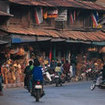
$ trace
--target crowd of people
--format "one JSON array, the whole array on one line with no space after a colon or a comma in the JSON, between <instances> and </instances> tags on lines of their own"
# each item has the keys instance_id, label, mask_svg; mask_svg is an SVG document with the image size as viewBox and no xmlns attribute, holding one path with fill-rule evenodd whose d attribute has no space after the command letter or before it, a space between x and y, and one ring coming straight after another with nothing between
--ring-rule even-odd
<instances>
[{"instance_id":1,"label":"crowd of people","mask_svg":"<svg viewBox=\"0 0 105 105\"><path fill-rule=\"evenodd\" d=\"M45 80L43 78L43 73L41 69L45 70L47 67L47 69L50 74L58 72L61 77L63 75L68 76L68 73L70 77L76 77L74 78L78 77L84 72L88 69L91 68L93 70L99 70L99 71L103 69L103 78L105 78L105 73L103 67L104 67L104 63L99 59L95 60L91 59L93 60L87 60L86 56L79 55L79 56L74 57L73 55L71 59L70 60L69 62L67 59L56 60L58 59L54 60L51 60L51 63L47 58L46 60L44 59L38 58L36 62L36 58L34 58L34 57L29 60L28 59L29 63L28 65L24 64L23 60L22 63L21 61L22 65L20 65L20 62L13 62L10 60L8 61L8 65L4 63L0 68L3 68L5 69L5 72L3 73L1 73L2 70L0 69L0 95L4 95L2 93L2 85L1 85L4 79L4 83L9 83L10 80L13 82L15 81L19 82L24 81L24 86L27 87L32 86L33 88L33 82L34 84L33 80L35 81L36 79L40 79L41 81ZM7 75L8 77L9 75L9 73L8 74L8 75L4 74L6 73L10 72L12 76L11 76L12 78L7 81ZM20 76L15 76L15 75L19 75ZM25 77L24 79L24 75L25 73ZM21 80L19 79L22 78ZM11 65L12 63L12 67Z\"/></svg>"}]
</instances>

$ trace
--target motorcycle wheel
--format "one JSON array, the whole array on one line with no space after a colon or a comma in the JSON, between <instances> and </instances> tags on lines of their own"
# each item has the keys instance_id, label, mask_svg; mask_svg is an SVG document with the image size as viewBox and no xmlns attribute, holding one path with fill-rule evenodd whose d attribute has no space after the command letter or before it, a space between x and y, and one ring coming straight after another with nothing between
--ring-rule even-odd
<instances>
[{"instance_id":1,"label":"motorcycle wheel","mask_svg":"<svg viewBox=\"0 0 105 105\"><path fill-rule=\"evenodd\" d=\"M56 80L55 83L56 83L56 87L58 87L59 83L59 80Z\"/></svg>"},{"instance_id":2,"label":"motorcycle wheel","mask_svg":"<svg viewBox=\"0 0 105 105\"><path fill-rule=\"evenodd\" d=\"M96 85L94 84L93 83L90 87L91 91L93 91L95 89Z\"/></svg>"},{"instance_id":3,"label":"motorcycle wheel","mask_svg":"<svg viewBox=\"0 0 105 105\"><path fill-rule=\"evenodd\" d=\"M36 90L36 102L39 102L40 95L40 91L38 90Z\"/></svg>"}]
</instances>

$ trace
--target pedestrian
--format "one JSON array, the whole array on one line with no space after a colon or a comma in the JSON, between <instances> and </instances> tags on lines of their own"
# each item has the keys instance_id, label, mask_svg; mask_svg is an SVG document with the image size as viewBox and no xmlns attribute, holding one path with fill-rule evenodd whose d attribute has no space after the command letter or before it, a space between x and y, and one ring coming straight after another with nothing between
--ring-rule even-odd
<instances>
[{"instance_id":1,"label":"pedestrian","mask_svg":"<svg viewBox=\"0 0 105 105\"><path fill-rule=\"evenodd\" d=\"M66 79L69 83L70 79L70 63L68 61L67 59L63 66L63 72L66 76Z\"/></svg>"},{"instance_id":2,"label":"pedestrian","mask_svg":"<svg viewBox=\"0 0 105 105\"><path fill-rule=\"evenodd\" d=\"M0 96L3 96L2 84L3 80L1 70L1 65L0 68Z\"/></svg>"},{"instance_id":3,"label":"pedestrian","mask_svg":"<svg viewBox=\"0 0 105 105\"><path fill-rule=\"evenodd\" d=\"M70 73L70 64L67 59L66 61L63 65L63 70L64 74Z\"/></svg>"}]
</instances>

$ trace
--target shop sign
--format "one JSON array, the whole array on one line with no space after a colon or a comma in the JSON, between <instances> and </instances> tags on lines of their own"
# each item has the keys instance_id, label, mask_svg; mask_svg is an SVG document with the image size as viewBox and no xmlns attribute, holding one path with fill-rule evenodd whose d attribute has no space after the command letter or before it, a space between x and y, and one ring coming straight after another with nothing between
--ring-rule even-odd
<instances>
[{"instance_id":1,"label":"shop sign","mask_svg":"<svg viewBox=\"0 0 105 105\"><path fill-rule=\"evenodd\" d=\"M28 36L24 35L12 35L12 43L17 43L28 42L32 42L36 41L36 40L35 36L30 36L26 35Z\"/></svg>"},{"instance_id":2,"label":"shop sign","mask_svg":"<svg viewBox=\"0 0 105 105\"><path fill-rule=\"evenodd\" d=\"M63 9L58 11L58 17L54 20L57 21L67 21L67 9Z\"/></svg>"}]
</instances>

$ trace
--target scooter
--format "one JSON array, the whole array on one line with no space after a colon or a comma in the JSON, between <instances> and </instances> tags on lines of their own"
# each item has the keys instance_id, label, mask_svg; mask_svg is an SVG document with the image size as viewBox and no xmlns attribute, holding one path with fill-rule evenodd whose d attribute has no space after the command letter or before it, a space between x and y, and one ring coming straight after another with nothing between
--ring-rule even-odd
<instances>
[{"instance_id":1,"label":"scooter","mask_svg":"<svg viewBox=\"0 0 105 105\"><path fill-rule=\"evenodd\" d=\"M39 102L39 99L43 96L44 92L43 90L43 86L41 82L42 81L36 81L35 83L33 96L36 98L36 102Z\"/></svg>"},{"instance_id":2,"label":"scooter","mask_svg":"<svg viewBox=\"0 0 105 105\"><path fill-rule=\"evenodd\" d=\"M45 86L48 82L49 83L52 81L50 73L46 70L48 69L46 67L44 71L43 69L44 82Z\"/></svg>"}]
</instances>

